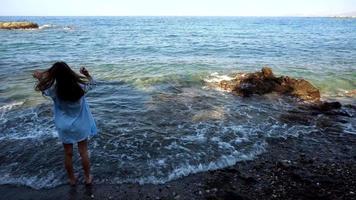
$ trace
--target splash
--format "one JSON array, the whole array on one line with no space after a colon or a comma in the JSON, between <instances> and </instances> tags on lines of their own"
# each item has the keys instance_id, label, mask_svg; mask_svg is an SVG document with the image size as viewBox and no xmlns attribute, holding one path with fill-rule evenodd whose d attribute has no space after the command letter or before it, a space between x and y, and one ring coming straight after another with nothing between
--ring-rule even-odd
<instances>
[{"instance_id":1,"label":"splash","mask_svg":"<svg viewBox=\"0 0 356 200\"><path fill-rule=\"evenodd\" d=\"M7 112L11 110L15 107L23 105L24 102L22 101L18 102L16 102L10 103L0 107L0 111L1 113L0 117L0 121L4 120L4 117L6 113Z\"/></svg>"}]
</instances>

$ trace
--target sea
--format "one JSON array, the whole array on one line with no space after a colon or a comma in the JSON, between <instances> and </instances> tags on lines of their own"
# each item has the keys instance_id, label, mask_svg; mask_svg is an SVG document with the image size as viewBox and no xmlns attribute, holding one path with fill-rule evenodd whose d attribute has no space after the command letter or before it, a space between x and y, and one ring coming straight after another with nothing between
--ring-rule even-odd
<instances>
[{"instance_id":1,"label":"sea","mask_svg":"<svg viewBox=\"0 0 356 200\"><path fill-rule=\"evenodd\" d=\"M1 16L0 21L31 21L39 24L39 29L19 30L0 30L0 184L8 184L28 186L37 189L57 187L67 182L63 161L63 146L57 135L53 121L52 101L34 90L36 82L32 75L35 70L45 70L57 61L65 61L77 72L82 65L86 67L97 81L97 87L86 96L100 133L89 140L89 145L93 175L97 184L145 183L160 184L192 174L222 168L255 158L266 150L269 138L307 137L311 133L324 131L318 122L325 116L316 115L312 124L286 122L282 117L298 108L303 102L273 94L243 98L214 87L219 81L232 79L233 74L259 71L263 66L270 66L276 76L284 75L297 78L304 78L320 89L322 100L337 101L352 108L356 105L356 20L343 18L270 17L11 17ZM356 134L355 113L343 107L342 111L350 114L337 126L341 127L339 134ZM83 180L79 155L75 153L74 164L79 180Z\"/></svg>"}]
</instances>

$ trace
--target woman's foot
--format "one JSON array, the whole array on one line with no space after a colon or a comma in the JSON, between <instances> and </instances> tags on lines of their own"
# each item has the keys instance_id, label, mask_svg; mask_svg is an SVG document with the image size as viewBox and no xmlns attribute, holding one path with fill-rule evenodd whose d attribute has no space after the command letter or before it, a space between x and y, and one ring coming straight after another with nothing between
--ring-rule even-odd
<instances>
[{"instance_id":1,"label":"woman's foot","mask_svg":"<svg viewBox=\"0 0 356 200\"><path fill-rule=\"evenodd\" d=\"M92 185L93 178L92 175L89 175L89 177L85 177L85 185L88 185L86 186L91 185Z\"/></svg>"},{"instance_id":2,"label":"woman's foot","mask_svg":"<svg viewBox=\"0 0 356 200\"><path fill-rule=\"evenodd\" d=\"M68 181L70 185L71 186L75 186L76 184L76 179L75 178L71 178L69 179L68 180Z\"/></svg>"}]
</instances>

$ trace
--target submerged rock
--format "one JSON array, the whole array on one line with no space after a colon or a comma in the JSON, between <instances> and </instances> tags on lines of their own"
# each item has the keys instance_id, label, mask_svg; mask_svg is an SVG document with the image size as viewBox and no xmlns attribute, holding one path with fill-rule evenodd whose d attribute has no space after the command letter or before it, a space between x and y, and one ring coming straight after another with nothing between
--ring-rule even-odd
<instances>
[{"instance_id":1,"label":"submerged rock","mask_svg":"<svg viewBox=\"0 0 356 200\"><path fill-rule=\"evenodd\" d=\"M316 110L318 110L322 112L331 111L331 110L340 109L342 106L340 102L321 102L321 103L314 105L312 105L312 108Z\"/></svg>"},{"instance_id":2,"label":"submerged rock","mask_svg":"<svg viewBox=\"0 0 356 200\"><path fill-rule=\"evenodd\" d=\"M265 67L260 71L262 72L258 72L243 74L237 74L235 78L231 80L224 80L219 83L219 87L225 90L228 90L241 96L247 97L255 94L260 95L275 92L284 95L292 96L300 99L304 101L320 101L320 94L319 90L306 80L302 79L297 79L285 76L276 77L273 73L271 68Z\"/></svg>"},{"instance_id":3,"label":"submerged rock","mask_svg":"<svg viewBox=\"0 0 356 200\"><path fill-rule=\"evenodd\" d=\"M28 29L39 28L38 24L30 22L0 22L0 29Z\"/></svg>"},{"instance_id":4,"label":"submerged rock","mask_svg":"<svg viewBox=\"0 0 356 200\"><path fill-rule=\"evenodd\" d=\"M352 90L350 91L346 91L345 94L347 97L356 97L356 90Z\"/></svg>"}]
</instances>

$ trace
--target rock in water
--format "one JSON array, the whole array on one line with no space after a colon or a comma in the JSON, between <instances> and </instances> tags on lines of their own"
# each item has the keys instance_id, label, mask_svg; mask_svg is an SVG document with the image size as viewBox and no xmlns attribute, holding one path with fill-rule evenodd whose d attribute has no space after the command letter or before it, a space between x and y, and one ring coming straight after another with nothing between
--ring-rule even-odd
<instances>
[{"instance_id":1,"label":"rock in water","mask_svg":"<svg viewBox=\"0 0 356 200\"><path fill-rule=\"evenodd\" d=\"M283 88L287 94L294 96L306 101L319 101L320 99L320 94L319 90L312 85L312 84L307 81L303 79L296 79L290 78L281 83L284 85L284 88Z\"/></svg>"},{"instance_id":2,"label":"rock in water","mask_svg":"<svg viewBox=\"0 0 356 200\"><path fill-rule=\"evenodd\" d=\"M262 71L263 76L266 78L274 77L273 73L271 68L267 67L263 67L261 71Z\"/></svg>"},{"instance_id":3,"label":"rock in water","mask_svg":"<svg viewBox=\"0 0 356 200\"><path fill-rule=\"evenodd\" d=\"M38 24L30 22L0 22L0 29L28 29L39 28Z\"/></svg>"},{"instance_id":4,"label":"rock in water","mask_svg":"<svg viewBox=\"0 0 356 200\"><path fill-rule=\"evenodd\" d=\"M243 74L238 74L234 79L221 81L219 85L222 89L231 91L239 95L247 97L256 94L261 95L273 92L280 93L278 94L293 96L305 101L320 101L320 94L319 90L310 83L303 79L299 79L291 78L287 76L275 77L273 73L271 68L265 67L259 72Z\"/></svg>"}]
</instances>

